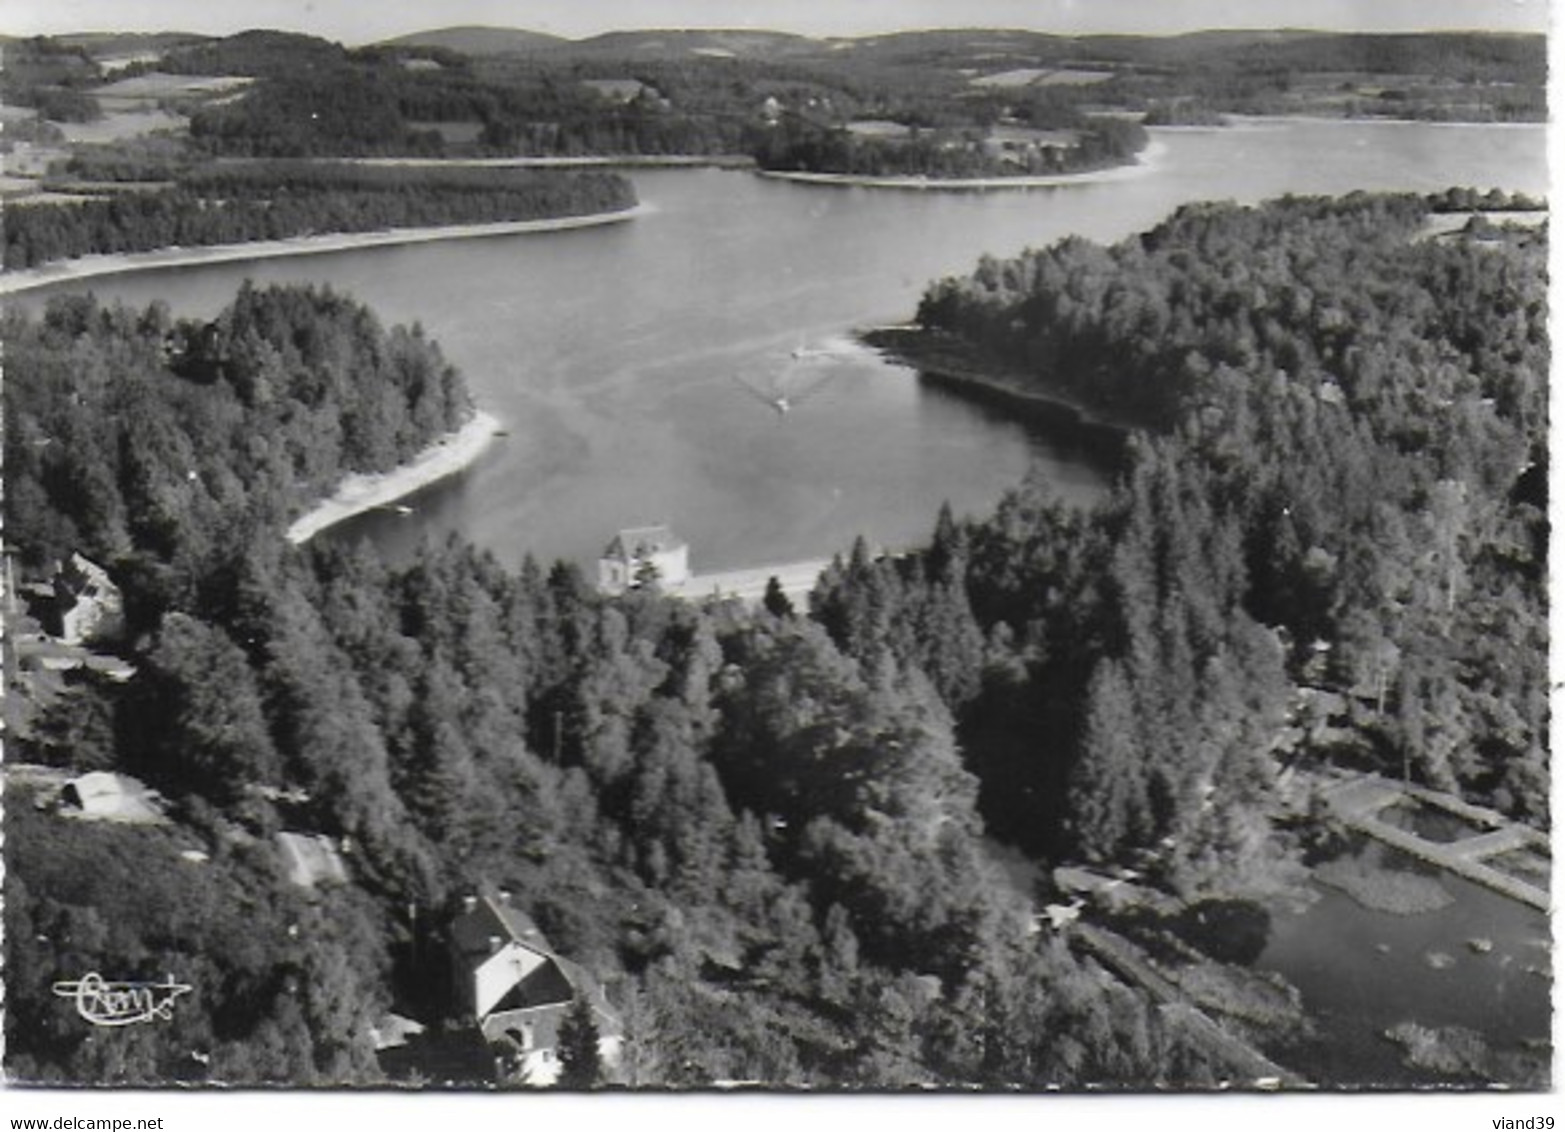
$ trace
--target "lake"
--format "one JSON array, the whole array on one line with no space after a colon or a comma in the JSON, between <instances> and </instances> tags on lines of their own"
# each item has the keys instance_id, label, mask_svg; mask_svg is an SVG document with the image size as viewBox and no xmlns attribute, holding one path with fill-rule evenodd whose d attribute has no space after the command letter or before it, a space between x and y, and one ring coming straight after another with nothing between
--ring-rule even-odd
<instances>
[{"instance_id":1,"label":"lake","mask_svg":"<svg viewBox=\"0 0 1565 1132\"><path fill-rule=\"evenodd\" d=\"M509 431L468 473L416 496L414 516L366 515L342 526L331 537L369 537L391 554L404 555L423 537L457 532L515 564L525 553L589 563L619 527L669 522L690 541L696 570L829 556L861 533L876 545L903 545L926 537L943 500L962 512L982 512L1034 468L1068 500L1089 501L1103 492L1104 470L1070 441L930 386L853 342L852 328L909 319L928 280L970 270L981 253L1008 255L1073 233L1108 242L1145 229L1185 202L1212 198L1253 202L1286 193L1440 189L1455 184L1543 193L1547 184L1544 128L1253 120L1225 130L1156 130L1146 169L1068 187L980 194L804 186L715 169L637 170L631 176L650 213L627 224L562 233L469 240L150 272L74 284L136 305L163 298L178 314L211 316L245 279L326 283L370 303L387 322L421 322ZM792 410L781 415L766 401L787 397Z\"/></svg>"}]
</instances>

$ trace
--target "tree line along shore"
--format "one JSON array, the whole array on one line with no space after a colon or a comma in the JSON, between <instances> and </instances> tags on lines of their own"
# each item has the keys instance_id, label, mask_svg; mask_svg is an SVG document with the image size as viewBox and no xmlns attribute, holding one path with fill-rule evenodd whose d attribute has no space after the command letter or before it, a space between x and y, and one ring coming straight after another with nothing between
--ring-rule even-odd
<instances>
[{"instance_id":1,"label":"tree line along shore","mask_svg":"<svg viewBox=\"0 0 1565 1132\"><path fill-rule=\"evenodd\" d=\"M202 168L183 174L170 187L111 194L105 199L19 205L8 208L4 236L4 264L7 270L25 270L56 261L91 256L135 254L173 247L187 248L285 240L317 235L555 220L625 212L636 205L634 190L624 178L608 172L563 172L480 168L374 167L343 163L276 162Z\"/></svg>"},{"instance_id":2,"label":"tree line along shore","mask_svg":"<svg viewBox=\"0 0 1565 1132\"><path fill-rule=\"evenodd\" d=\"M0 294L26 291L70 280L204 264L330 253L357 249L451 240L561 231L629 221L645 213L647 207L637 204L623 209L569 217L313 235L196 247L176 247L140 252L89 255L82 258L45 263L32 269L0 272Z\"/></svg>"}]
</instances>

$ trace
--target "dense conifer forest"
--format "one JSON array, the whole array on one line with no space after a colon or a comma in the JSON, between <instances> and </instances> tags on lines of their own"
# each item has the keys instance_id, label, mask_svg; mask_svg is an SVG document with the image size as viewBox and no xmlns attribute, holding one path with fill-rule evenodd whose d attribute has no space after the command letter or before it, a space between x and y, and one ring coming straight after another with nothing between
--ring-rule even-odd
<instances>
[{"instance_id":1,"label":"dense conifer forest","mask_svg":"<svg viewBox=\"0 0 1565 1132\"><path fill-rule=\"evenodd\" d=\"M4 267L15 270L87 255L144 252L172 246L197 247L325 234L564 218L621 210L635 205L634 191L626 179L610 173L533 172L520 170L399 168L277 161L229 166L210 166L179 172L170 187L114 193L103 198L13 205L6 208ZM101 158L87 166L119 176L167 172L166 166L148 170L143 161L121 169Z\"/></svg>"},{"instance_id":2,"label":"dense conifer forest","mask_svg":"<svg viewBox=\"0 0 1565 1132\"><path fill-rule=\"evenodd\" d=\"M1339 759L1462 792L1546 827L1544 254L1538 232L1422 239L1427 202L1408 196L1189 206L1149 233L1108 248L1073 239L930 287L919 321L1036 373L1037 386L1139 416L1117 487L1099 508L1072 510L1029 482L981 517L933 516L929 545L893 559L845 551L803 609L686 604L648 590L604 599L569 564L507 563L454 539L393 568L365 548L284 544L285 521L346 470L385 467L468 411L460 380L416 329L383 331L365 310L329 292L247 289L210 325L61 298L37 322L10 315L6 382L7 540L25 565L80 549L106 564L127 589L136 677L124 685L82 679L8 753L8 759L134 772L171 798L177 821L154 829L68 825L7 789L7 1070L24 1080L374 1082L368 1027L387 1007L442 1018L441 932L453 898L480 879L507 886L558 948L596 973L626 1021L627 1051L614 1079L638 1087L740 1081L823 1087L1201 1086L1232 1075L1180 1020L1027 922L1035 895L994 863L996 840L1040 863L1134 863L1153 884L1189 900L1246 897L1283 883L1299 844L1276 814L1279 771ZM112 961L129 976L189 972L203 987L188 1027L89 1037L52 1021L50 980ZM287 882L266 840L280 828L327 834L346 845L352 881L307 899ZM1300 712L1301 689L1333 689L1347 706L1328 746Z\"/></svg>"},{"instance_id":3,"label":"dense conifer forest","mask_svg":"<svg viewBox=\"0 0 1565 1132\"><path fill-rule=\"evenodd\" d=\"M1051 798L1095 798L1088 811L1063 803L1077 850L1106 855L1174 833L1182 815L1224 809L1192 803L1234 774L1259 787L1267 742L1243 731L1286 712L1291 684L1347 693L1358 760L1491 801L1513 814L1546 824L1546 413L1548 358L1542 233L1486 229L1459 238L1425 239L1430 200L1360 195L1338 201L1288 198L1260 208L1188 205L1153 231L1106 248L1073 238L932 286L919 308L919 324L1002 360L1033 387L1148 426L1114 502L1087 524L1026 493L971 530L967 591L984 629L1042 630L1036 649L1046 675L1029 703L1058 702L1057 729L1075 755L1046 765L1027 753L994 783L1006 799L1029 787ZM1050 564L1045 586L1016 565L1041 555Z\"/></svg>"}]
</instances>

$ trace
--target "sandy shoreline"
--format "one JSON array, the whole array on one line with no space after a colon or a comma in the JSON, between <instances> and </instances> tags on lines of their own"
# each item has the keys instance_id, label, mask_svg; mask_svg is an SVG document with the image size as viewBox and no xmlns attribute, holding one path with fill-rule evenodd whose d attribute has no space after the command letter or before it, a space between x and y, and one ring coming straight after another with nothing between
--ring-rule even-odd
<instances>
[{"instance_id":1,"label":"sandy shoreline","mask_svg":"<svg viewBox=\"0 0 1565 1132\"><path fill-rule=\"evenodd\" d=\"M421 452L413 461L386 472L372 475L351 475L341 482L332 496L313 507L287 528L286 537L291 544L301 544L320 531L366 511L385 506L468 467L488 448L501 424L499 420L487 412L480 411L460 429L439 438Z\"/></svg>"},{"instance_id":2,"label":"sandy shoreline","mask_svg":"<svg viewBox=\"0 0 1565 1132\"><path fill-rule=\"evenodd\" d=\"M535 220L383 230L358 233L338 233L202 247L174 247L145 252L89 256L22 271L0 272L0 294L15 293L45 286L87 278L140 271L333 252L456 239L553 232L625 222L652 211L640 203L632 208L588 215Z\"/></svg>"},{"instance_id":3,"label":"sandy shoreline","mask_svg":"<svg viewBox=\"0 0 1565 1132\"><path fill-rule=\"evenodd\" d=\"M1242 128L1265 128L1272 126L1292 124L1323 125L1337 124L1350 125L1404 126L1413 125L1462 129L1479 128L1487 130L1500 129L1524 129L1543 130L1549 125L1546 121L1521 121L1495 122L1388 117L1361 117L1357 118L1323 115L1298 114L1250 115L1229 113L1225 115L1230 125Z\"/></svg>"},{"instance_id":4,"label":"sandy shoreline","mask_svg":"<svg viewBox=\"0 0 1565 1132\"><path fill-rule=\"evenodd\" d=\"M1154 139L1132 163L1105 169L1069 174L1006 176L975 178L943 178L908 176L871 176L851 174L820 173L757 169L757 175L766 178L814 185L936 191L981 191L1007 189L1053 188L1127 180L1150 173L1167 148Z\"/></svg>"}]
</instances>

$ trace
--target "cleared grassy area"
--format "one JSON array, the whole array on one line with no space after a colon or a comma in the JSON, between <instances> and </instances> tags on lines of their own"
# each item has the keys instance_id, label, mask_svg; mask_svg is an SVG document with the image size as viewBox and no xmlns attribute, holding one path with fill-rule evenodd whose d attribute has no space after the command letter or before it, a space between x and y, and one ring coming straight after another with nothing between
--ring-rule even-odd
<instances>
[{"instance_id":1,"label":"cleared grassy area","mask_svg":"<svg viewBox=\"0 0 1565 1132\"><path fill-rule=\"evenodd\" d=\"M101 98L114 98L146 100L196 95L224 93L250 84L255 80L242 76L220 76L180 75L151 72L113 82L97 89L96 94Z\"/></svg>"},{"instance_id":2,"label":"cleared grassy area","mask_svg":"<svg viewBox=\"0 0 1565 1132\"><path fill-rule=\"evenodd\" d=\"M1064 68L1058 69L1036 68L1018 68L1012 70L981 76L970 80L972 85L983 87L1010 88L1030 86L1076 86L1089 85L1106 81L1114 77L1113 72Z\"/></svg>"},{"instance_id":3,"label":"cleared grassy area","mask_svg":"<svg viewBox=\"0 0 1565 1132\"><path fill-rule=\"evenodd\" d=\"M100 121L86 123L60 123L59 127L67 142L75 144L104 144L126 140L160 131L183 131L188 128L185 118L160 110L141 110L106 114Z\"/></svg>"},{"instance_id":4,"label":"cleared grassy area","mask_svg":"<svg viewBox=\"0 0 1565 1132\"><path fill-rule=\"evenodd\" d=\"M1048 72L1039 68L1022 68L978 77L971 80L973 86L1006 88L1029 86Z\"/></svg>"},{"instance_id":5,"label":"cleared grassy area","mask_svg":"<svg viewBox=\"0 0 1565 1132\"><path fill-rule=\"evenodd\" d=\"M847 128L850 133L860 136L882 138L904 138L910 134L910 128L902 123L884 120L861 120L848 123Z\"/></svg>"},{"instance_id":6,"label":"cleared grassy area","mask_svg":"<svg viewBox=\"0 0 1565 1132\"><path fill-rule=\"evenodd\" d=\"M418 131L434 131L439 133L443 141L448 144L463 145L475 143L483 133L483 124L479 122L463 121L409 121L408 125L410 129Z\"/></svg>"}]
</instances>

